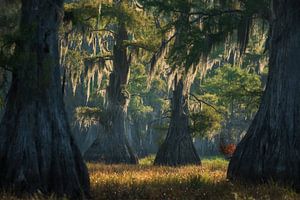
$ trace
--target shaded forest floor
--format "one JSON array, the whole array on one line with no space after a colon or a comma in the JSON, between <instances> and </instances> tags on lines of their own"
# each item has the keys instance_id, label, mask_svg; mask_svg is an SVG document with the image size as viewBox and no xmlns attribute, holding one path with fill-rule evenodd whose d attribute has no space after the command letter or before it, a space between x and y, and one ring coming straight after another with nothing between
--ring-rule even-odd
<instances>
[{"instance_id":1,"label":"shaded forest floor","mask_svg":"<svg viewBox=\"0 0 300 200\"><path fill-rule=\"evenodd\" d=\"M283 188L273 183L255 186L240 184L232 184L226 180L226 173L228 162L220 158L204 159L201 166L190 166L174 168L168 167L160 167L152 166L153 157L149 157L141 160L139 165L135 166L127 165L120 165L88 164L89 172L90 170L91 186L93 199L120 199L124 200L131 199L203 199L221 200L242 199L252 200L261 199L263 200L300 199L300 195L287 188ZM1 199L17 199L8 195L2 194ZM33 199L45 199L36 195Z\"/></svg>"}]
</instances>

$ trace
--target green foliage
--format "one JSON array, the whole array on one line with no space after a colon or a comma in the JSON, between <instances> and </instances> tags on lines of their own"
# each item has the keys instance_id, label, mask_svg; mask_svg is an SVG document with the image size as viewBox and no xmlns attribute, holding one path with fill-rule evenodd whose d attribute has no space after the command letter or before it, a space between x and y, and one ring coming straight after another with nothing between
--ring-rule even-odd
<instances>
[{"instance_id":1,"label":"green foliage","mask_svg":"<svg viewBox=\"0 0 300 200\"><path fill-rule=\"evenodd\" d=\"M203 138L204 137L211 138L223 131L227 126L231 126L230 135L238 134L233 137L239 137L238 135L247 125L258 109L263 90L263 86L261 81L261 77L254 72L249 72L249 70L240 68L240 67L229 65L224 65L210 72L208 76L201 82L200 87L194 89L194 92L199 95L192 95L190 102L190 117L191 121L190 128L194 136Z\"/></svg>"},{"instance_id":2,"label":"green foliage","mask_svg":"<svg viewBox=\"0 0 300 200\"><path fill-rule=\"evenodd\" d=\"M207 106L203 106L203 107L200 111L196 112L193 110L190 115L190 118L191 122L190 129L193 134L194 137L199 137L201 138L208 137L210 138L221 129L222 115L211 108Z\"/></svg>"},{"instance_id":3,"label":"green foliage","mask_svg":"<svg viewBox=\"0 0 300 200\"><path fill-rule=\"evenodd\" d=\"M212 137L216 134L221 134L221 138L226 137L226 140L232 140L231 142L239 141L242 132L246 130L258 109L263 91L262 77L253 71L236 66L229 65L227 64L211 71L205 79L201 83L200 87L196 88L194 92L198 94L199 99L203 100L206 104L203 103L203 108L199 110L199 108L192 110L192 124L195 128L192 127L196 135Z\"/></svg>"},{"instance_id":4,"label":"green foliage","mask_svg":"<svg viewBox=\"0 0 300 200\"><path fill-rule=\"evenodd\" d=\"M163 80L156 78L158 79L153 80L152 85L149 89L148 86L147 80L148 78L146 69L145 71L145 66L141 65L131 65L131 77L128 85L128 89L131 95L131 99L129 104L128 111L129 118L133 121L139 121L145 123L152 121L154 116L161 113L163 110L168 109L168 101L164 99L167 94L166 88L166 84Z\"/></svg>"},{"instance_id":5,"label":"green foliage","mask_svg":"<svg viewBox=\"0 0 300 200\"><path fill-rule=\"evenodd\" d=\"M217 105L219 105L228 108L228 112L233 112L232 110L235 108L242 110L249 114L255 113L257 111L262 93L263 92L262 85L260 78L256 73L250 73L246 70L235 66L226 65L216 70L215 74L205 80L202 87L206 93L212 94L218 96Z\"/></svg>"},{"instance_id":6,"label":"green foliage","mask_svg":"<svg viewBox=\"0 0 300 200\"><path fill-rule=\"evenodd\" d=\"M151 87L148 87L148 79L147 72L144 65L131 65L131 73L129 82L128 89L131 94L131 99L128 108L128 117L131 123L138 127L139 130L137 132L140 138L145 138L149 134L148 129L153 130L154 134L158 134L155 137L154 142L156 145L161 144L164 138L168 126L165 111L169 109L169 102L167 98L168 95L166 82L160 77L156 77L152 82ZM140 128L144 126L144 129Z\"/></svg>"},{"instance_id":7,"label":"green foliage","mask_svg":"<svg viewBox=\"0 0 300 200\"><path fill-rule=\"evenodd\" d=\"M132 65L131 68L131 76L128 87L129 91L131 95L131 98L129 106L129 114L131 119L135 120L139 119L140 120L145 120L149 119L152 112L153 112L153 108L151 106L144 103L144 99L147 97L149 90L145 89L147 88L147 77L145 69L146 68L142 65Z\"/></svg>"},{"instance_id":8,"label":"green foliage","mask_svg":"<svg viewBox=\"0 0 300 200\"><path fill-rule=\"evenodd\" d=\"M89 0L87 1L80 1L72 3L65 4L66 21L70 21L76 26L85 27L89 30L97 31L102 32L109 31L115 34L116 28L120 23L124 23L126 27L126 30L130 32L131 36L131 41L127 41L127 45L130 46L139 47L150 50L153 50L155 45L158 46L159 42L159 37L157 34L157 30L153 19L151 15L142 10L137 8L134 1L123 1L120 3L115 3L111 1L107 0Z\"/></svg>"},{"instance_id":9,"label":"green foliage","mask_svg":"<svg viewBox=\"0 0 300 200\"><path fill-rule=\"evenodd\" d=\"M64 10L65 14L64 15L64 21L68 22L72 22L74 26L89 27L94 27L96 22L96 20L99 14L99 6L102 2L102 0L88 0L84 1L78 1L70 3L65 3L64 6Z\"/></svg>"}]
</instances>

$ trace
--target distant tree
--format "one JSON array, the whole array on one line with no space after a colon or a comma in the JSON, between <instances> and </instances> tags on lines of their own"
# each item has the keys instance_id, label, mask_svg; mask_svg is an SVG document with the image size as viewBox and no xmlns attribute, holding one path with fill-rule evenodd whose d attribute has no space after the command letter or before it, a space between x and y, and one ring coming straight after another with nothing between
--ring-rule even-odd
<instances>
[{"instance_id":1,"label":"distant tree","mask_svg":"<svg viewBox=\"0 0 300 200\"><path fill-rule=\"evenodd\" d=\"M104 105L102 111L102 116L107 116L99 121L104 129L99 133L99 137L85 154L85 158L89 160L100 160L109 163L128 163L133 164L137 163L137 159L130 146L126 137L126 122L128 106L130 101L130 94L127 88L130 75L130 68L135 62L139 63L141 59L139 55L145 54L145 51L151 51L156 44L155 39L151 39L153 29L147 28L153 26L154 22L151 22L142 10L139 10L134 1L127 1L112 2L108 1L100 2L93 4L93 1L73 3L66 7L69 11L69 15L74 19L79 21L83 18L80 14L76 16L82 8L82 5L86 8L85 13L89 18L95 20L99 23L95 28L88 31L94 33L98 33L98 37L104 37L100 40L102 44L94 48L96 53L90 56L85 60L97 65L96 67L109 68L108 83L104 97ZM91 90L89 81L88 86L88 93ZM89 77L89 79L94 79L93 73ZM90 13L86 11L90 9ZM99 47L100 51L96 51Z\"/></svg>"},{"instance_id":2,"label":"distant tree","mask_svg":"<svg viewBox=\"0 0 300 200\"><path fill-rule=\"evenodd\" d=\"M128 111L127 126L129 130L128 133L129 137L129 141L132 145L132 146L139 157L144 156L148 154L149 144L152 141L147 141L148 136L149 132L148 122L151 121L156 114L158 110L154 110L151 104L151 98L155 98L155 94L149 92L151 88L147 88L147 72L144 65L138 64L140 65L131 65L131 76L128 85L128 90L131 94L131 98L130 102L128 106Z\"/></svg>"},{"instance_id":3,"label":"distant tree","mask_svg":"<svg viewBox=\"0 0 300 200\"><path fill-rule=\"evenodd\" d=\"M155 64L160 63L159 59L166 59L162 56L167 56L171 58L165 62L170 66L169 83L169 88L173 90L173 96L171 102L171 116L168 130L166 138L159 149L154 162L155 165L170 165L172 166L190 164L200 164L200 159L194 146L189 128L189 101L188 103L190 87L198 70L196 63L177 62L178 54L175 53L177 49L181 48L185 35L191 28L189 22L189 15L185 13L180 13L182 14L174 15L175 19L174 25L172 29L174 41L169 47L170 53L165 52L166 55L162 52L166 51L161 49L160 56L154 55L152 61L152 70L155 70ZM182 1L180 5L184 12L189 12L191 8L188 1ZM162 45L166 45L163 41ZM187 54L187 51L182 53Z\"/></svg>"},{"instance_id":4,"label":"distant tree","mask_svg":"<svg viewBox=\"0 0 300 200\"><path fill-rule=\"evenodd\" d=\"M88 151L86 153L86 159L101 160L107 163L128 163L135 164L137 163L137 159L128 143L126 136L126 132L125 121L130 95L126 90L126 86L128 83L129 76L130 58L127 52L127 48L125 45L125 41L129 39L127 29L124 22L118 22L118 29L116 33L116 43L113 48L113 70L109 76L109 84L106 91L107 99L107 104L105 110L106 115L108 115L107 120L103 122L105 125L104 133L99 134L99 143L94 143L95 147L90 148L97 148L94 155Z\"/></svg>"},{"instance_id":5,"label":"distant tree","mask_svg":"<svg viewBox=\"0 0 300 200\"><path fill-rule=\"evenodd\" d=\"M144 5L156 8L159 12L163 12L162 17L157 21L166 22L162 28L167 35L158 52L153 56L151 69L155 72L157 71L156 67L163 65L169 66L169 86L173 91L173 95L171 109L171 119L166 139L158 152L154 163L158 165L173 165L171 166L190 164L200 164L200 160L194 147L189 126L189 97L190 89L198 70L203 78L210 65L206 65L209 59L209 55L214 49L218 45L225 42L234 25L240 21L229 17L233 13L240 13L240 10L236 10L234 5L230 3L199 1L188 0L172 1L144 0Z\"/></svg>"},{"instance_id":6,"label":"distant tree","mask_svg":"<svg viewBox=\"0 0 300 200\"><path fill-rule=\"evenodd\" d=\"M23 0L21 10L20 25L18 33L14 39L15 49L8 65L12 69L13 75L11 86L9 91L4 115L0 125L0 187L9 191L34 193L39 191L48 194L54 193L60 196L65 195L75 198L83 198L89 195L89 179L87 170L80 153L72 137L64 106L61 85L59 65L58 29L63 16L63 1L59 0Z\"/></svg>"},{"instance_id":7,"label":"distant tree","mask_svg":"<svg viewBox=\"0 0 300 200\"><path fill-rule=\"evenodd\" d=\"M144 66L140 65L135 65L137 66L132 66L131 76L128 88L131 94L131 100L129 104L128 111L129 122L132 124L131 129L132 140L136 141L135 142L134 148L139 149L138 156L144 156L148 154L155 154L157 151L157 147L161 144L160 141L165 136L165 132L161 132L161 126L167 124L170 118L169 113L169 94L167 90L167 83L163 75L155 77L152 81L151 85L149 85L148 81L148 72Z\"/></svg>"}]
</instances>

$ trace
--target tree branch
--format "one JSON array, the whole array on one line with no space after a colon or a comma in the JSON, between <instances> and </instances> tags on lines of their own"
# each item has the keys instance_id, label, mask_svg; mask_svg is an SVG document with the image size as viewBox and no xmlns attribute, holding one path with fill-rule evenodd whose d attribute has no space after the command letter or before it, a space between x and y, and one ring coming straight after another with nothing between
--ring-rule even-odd
<instances>
[{"instance_id":1,"label":"tree branch","mask_svg":"<svg viewBox=\"0 0 300 200\"><path fill-rule=\"evenodd\" d=\"M85 60L94 60L101 59L105 61L108 60L113 60L113 56L112 55L108 55L102 56L98 55L100 56L86 57Z\"/></svg>"},{"instance_id":2,"label":"tree branch","mask_svg":"<svg viewBox=\"0 0 300 200\"><path fill-rule=\"evenodd\" d=\"M201 11L195 12L185 12L180 10L172 9L174 10L170 10L177 13L181 13L186 14L190 16L195 15L200 15L202 17L209 17L220 16L224 14L233 14L238 13L238 14L243 12L243 10L234 9L230 10L232 9L226 10L215 10L211 12L205 12Z\"/></svg>"},{"instance_id":3,"label":"tree branch","mask_svg":"<svg viewBox=\"0 0 300 200\"><path fill-rule=\"evenodd\" d=\"M195 95L191 93L190 92L190 96L194 97L194 99L201 103L203 103L208 106L212 108L218 113L223 114L221 115L226 115L226 114L220 111L213 105L201 99L200 99Z\"/></svg>"}]
</instances>

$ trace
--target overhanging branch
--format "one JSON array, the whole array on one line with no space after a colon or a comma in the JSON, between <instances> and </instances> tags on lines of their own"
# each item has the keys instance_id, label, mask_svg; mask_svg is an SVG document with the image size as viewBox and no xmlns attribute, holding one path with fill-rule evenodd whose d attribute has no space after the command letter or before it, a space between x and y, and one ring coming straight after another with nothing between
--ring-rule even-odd
<instances>
[{"instance_id":1,"label":"overhanging branch","mask_svg":"<svg viewBox=\"0 0 300 200\"><path fill-rule=\"evenodd\" d=\"M207 102L207 101L200 99L195 95L191 93L190 92L190 96L194 97L193 98L199 102L204 104L212 108L218 113L223 114L221 115L226 115L226 114L219 110L213 105L212 104Z\"/></svg>"}]
</instances>

